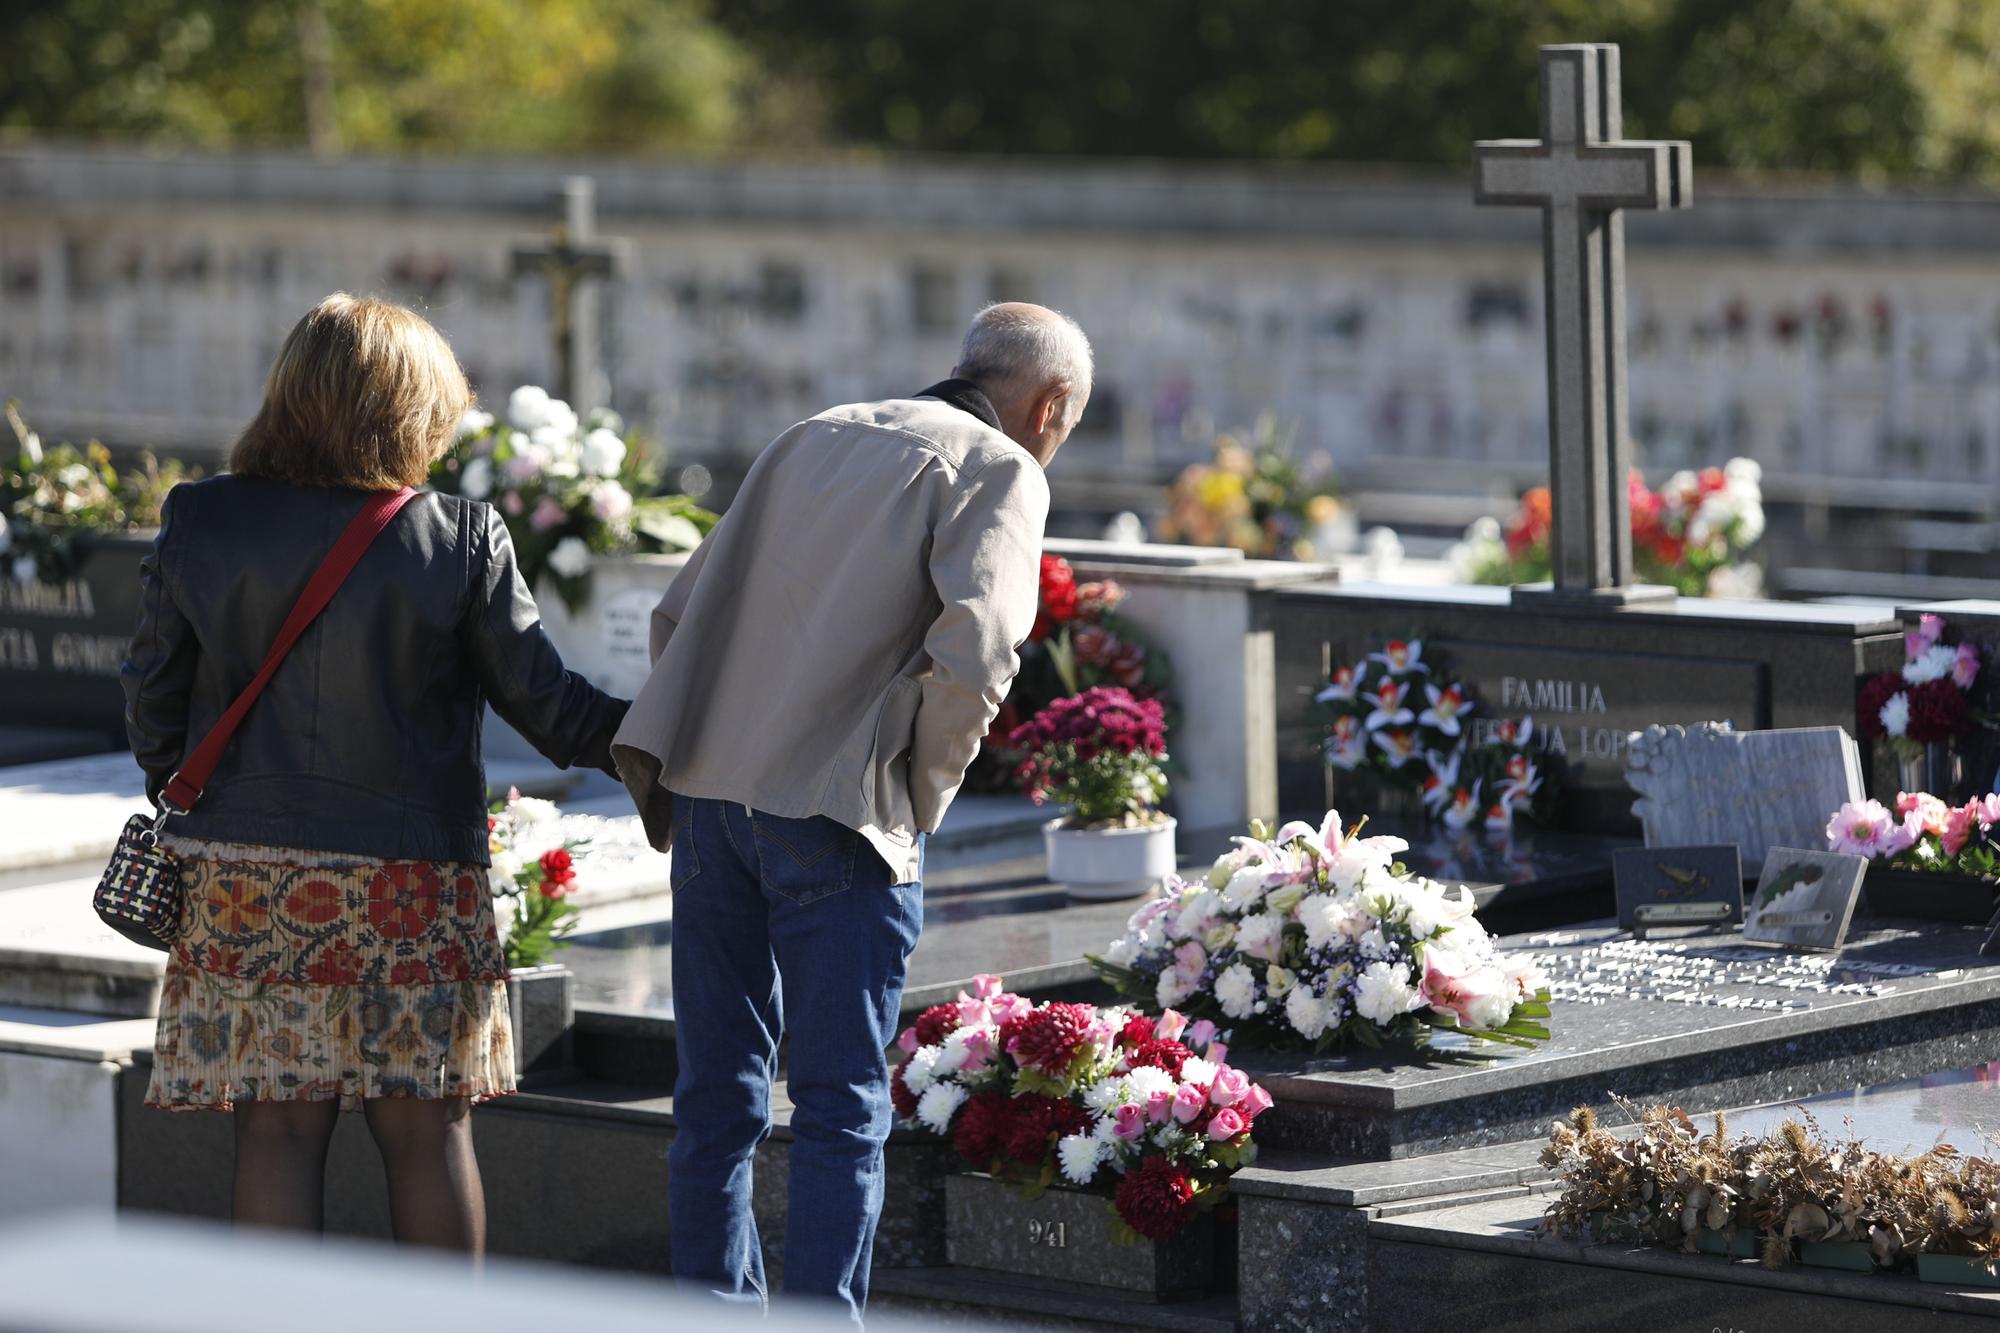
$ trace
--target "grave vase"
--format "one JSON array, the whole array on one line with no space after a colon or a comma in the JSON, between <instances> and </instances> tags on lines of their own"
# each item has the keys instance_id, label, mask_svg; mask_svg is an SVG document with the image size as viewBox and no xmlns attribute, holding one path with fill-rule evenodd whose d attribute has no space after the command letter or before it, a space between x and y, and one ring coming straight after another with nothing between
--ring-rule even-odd
<instances>
[{"instance_id":1,"label":"grave vase","mask_svg":"<svg viewBox=\"0 0 2000 1333\"><path fill-rule=\"evenodd\" d=\"M1161 1301L1196 1296L1213 1289L1216 1273L1216 1229L1213 1214L1198 1212L1181 1232L1168 1239L1121 1244L1109 1197L1055 1185L1033 1200L1023 1199L1016 1188L985 1174L956 1174L946 1178L946 1253L950 1265L1099 1288L1107 1287Z\"/></svg>"},{"instance_id":2,"label":"grave vase","mask_svg":"<svg viewBox=\"0 0 2000 1333\"><path fill-rule=\"evenodd\" d=\"M1867 870L1863 888L1865 909L1873 916L1911 918L1976 925L1989 923L2000 900L2000 883L1970 874L1911 870L1892 867L1882 862L1873 862Z\"/></svg>"},{"instance_id":3,"label":"grave vase","mask_svg":"<svg viewBox=\"0 0 2000 1333\"><path fill-rule=\"evenodd\" d=\"M1150 893L1176 869L1175 837L1177 822L1169 816L1158 823L1139 827L1096 830L1066 828L1061 818L1044 825L1049 880L1067 887L1070 897L1086 901L1116 900Z\"/></svg>"},{"instance_id":4,"label":"grave vase","mask_svg":"<svg viewBox=\"0 0 2000 1333\"><path fill-rule=\"evenodd\" d=\"M1920 753L1899 759L1901 791L1911 793L1923 792L1935 795L1949 803L1956 803L1959 798L1959 789L1964 779L1963 760L1954 750L1950 742L1932 742L1925 745Z\"/></svg>"},{"instance_id":5,"label":"grave vase","mask_svg":"<svg viewBox=\"0 0 2000 1333\"><path fill-rule=\"evenodd\" d=\"M524 1087L563 1082L574 1074L574 976L568 968L554 963L513 970L507 984L517 1078Z\"/></svg>"}]
</instances>

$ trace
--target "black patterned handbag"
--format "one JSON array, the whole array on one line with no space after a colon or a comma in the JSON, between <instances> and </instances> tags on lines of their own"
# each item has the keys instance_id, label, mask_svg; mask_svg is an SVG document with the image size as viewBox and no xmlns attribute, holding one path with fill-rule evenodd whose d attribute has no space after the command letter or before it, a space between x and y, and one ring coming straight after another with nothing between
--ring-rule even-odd
<instances>
[{"instance_id":1,"label":"black patterned handbag","mask_svg":"<svg viewBox=\"0 0 2000 1333\"><path fill-rule=\"evenodd\" d=\"M154 816L135 814L125 825L92 901L99 918L117 933L145 947L167 950L178 933L183 902L178 862L159 841L168 817L191 811L236 730L307 626L319 615L373 541L416 492L407 488L399 492L371 495L316 570L273 643L260 670L167 783Z\"/></svg>"}]
</instances>

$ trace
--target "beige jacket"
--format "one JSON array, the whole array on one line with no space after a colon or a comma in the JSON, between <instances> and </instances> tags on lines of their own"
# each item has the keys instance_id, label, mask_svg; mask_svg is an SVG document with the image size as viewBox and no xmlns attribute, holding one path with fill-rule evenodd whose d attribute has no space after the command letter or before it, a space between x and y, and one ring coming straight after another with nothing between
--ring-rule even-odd
<instances>
[{"instance_id":1,"label":"beige jacket","mask_svg":"<svg viewBox=\"0 0 2000 1333\"><path fill-rule=\"evenodd\" d=\"M864 834L903 882L919 874L914 835L936 831L1011 684L1039 605L1039 557L1050 494L1041 468L1023 448L968 411L931 397L839 406L784 432L756 461L724 518L675 579L651 617L652 672L613 741L613 756L656 848L671 843L673 793L724 800L785 817L827 816Z\"/></svg>"}]
</instances>

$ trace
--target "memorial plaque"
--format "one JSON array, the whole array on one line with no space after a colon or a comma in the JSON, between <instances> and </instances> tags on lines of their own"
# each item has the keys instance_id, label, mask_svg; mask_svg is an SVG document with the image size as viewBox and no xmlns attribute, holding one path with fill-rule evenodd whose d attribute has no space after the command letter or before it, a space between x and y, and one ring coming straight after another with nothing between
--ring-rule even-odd
<instances>
[{"instance_id":1,"label":"memorial plaque","mask_svg":"<svg viewBox=\"0 0 2000 1333\"><path fill-rule=\"evenodd\" d=\"M1472 745L1486 741L1498 724L1533 720L1530 744L1540 751L1544 765L1562 773L1566 823L1573 827L1605 827L1622 822L1627 813L1626 754L1630 736L1653 725L1721 720L1752 727L1766 716L1765 669L1749 662L1440 639L1426 644L1426 657L1438 660L1444 675L1467 686L1478 707L1468 727ZM1675 839L1688 844L1733 841L1726 836Z\"/></svg>"},{"instance_id":2,"label":"memorial plaque","mask_svg":"<svg viewBox=\"0 0 2000 1333\"><path fill-rule=\"evenodd\" d=\"M1633 804L1649 847L1734 842L1740 846L1744 865L1761 866L1771 848L1823 843L1827 821L1841 805L1864 798L1858 747L1840 727L1738 732L1721 723L1650 728L1634 739L1626 774L1631 787L1641 798Z\"/></svg>"},{"instance_id":3,"label":"memorial plaque","mask_svg":"<svg viewBox=\"0 0 2000 1333\"><path fill-rule=\"evenodd\" d=\"M1640 934L1651 928L1682 925L1733 925L1741 922L1743 900L1740 849L1734 844L1620 850L1614 854L1614 878L1620 926Z\"/></svg>"},{"instance_id":4,"label":"memorial plaque","mask_svg":"<svg viewBox=\"0 0 2000 1333\"><path fill-rule=\"evenodd\" d=\"M102 732L112 744L124 744L124 700L118 674L138 621L139 561L152 545L152 537L97 537L80 546L77 574L64 582L17 581L0 572L0 724L76 728Z\"/></svg>"},{"instance_id":5,"label":"memorial plaque","mask_svg":"<svg viewBox=\"0 0 2000 1333\"><path fill-rule=\"evenodd\" d=\"M1840 853L1773 846L1765 862L1763 872L1745 916L1743 936L1746 942L1773 946L1837 951L1844 941L1868 862L1866 857Z\"/></svg>"},{"instance_id":6,"label":"memorial plaque","mask_svg":"<svg viewBox=\"0 0 2000 1333\"><path fill-rule=\"evenodd\" d=\"M657 589L633 588L611 595L602 601L600 615L604 677L598 684L615 693L632 696L643 686L651 670L650 636L651 614L661 598Z\"/></svg>"}]
</instances>

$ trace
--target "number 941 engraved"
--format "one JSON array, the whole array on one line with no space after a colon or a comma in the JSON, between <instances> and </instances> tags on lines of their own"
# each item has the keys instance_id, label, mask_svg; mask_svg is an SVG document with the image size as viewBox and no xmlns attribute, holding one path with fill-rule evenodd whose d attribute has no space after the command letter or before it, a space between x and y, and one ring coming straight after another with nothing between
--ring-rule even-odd
<instances>
[{"instance_id":1,"label":"number 941 engraved","mask_svg":"<svg viewBox=\"0 0 2000 1333\"><path fill-rule=\"evenodd\" d=\"M1066 1222L1062 1221L1045 1222L1039 1219L1030 1219L1027 1226L1030 1245L1054 1248L1067 1248Z\"/></svg>"}]
</instances>

